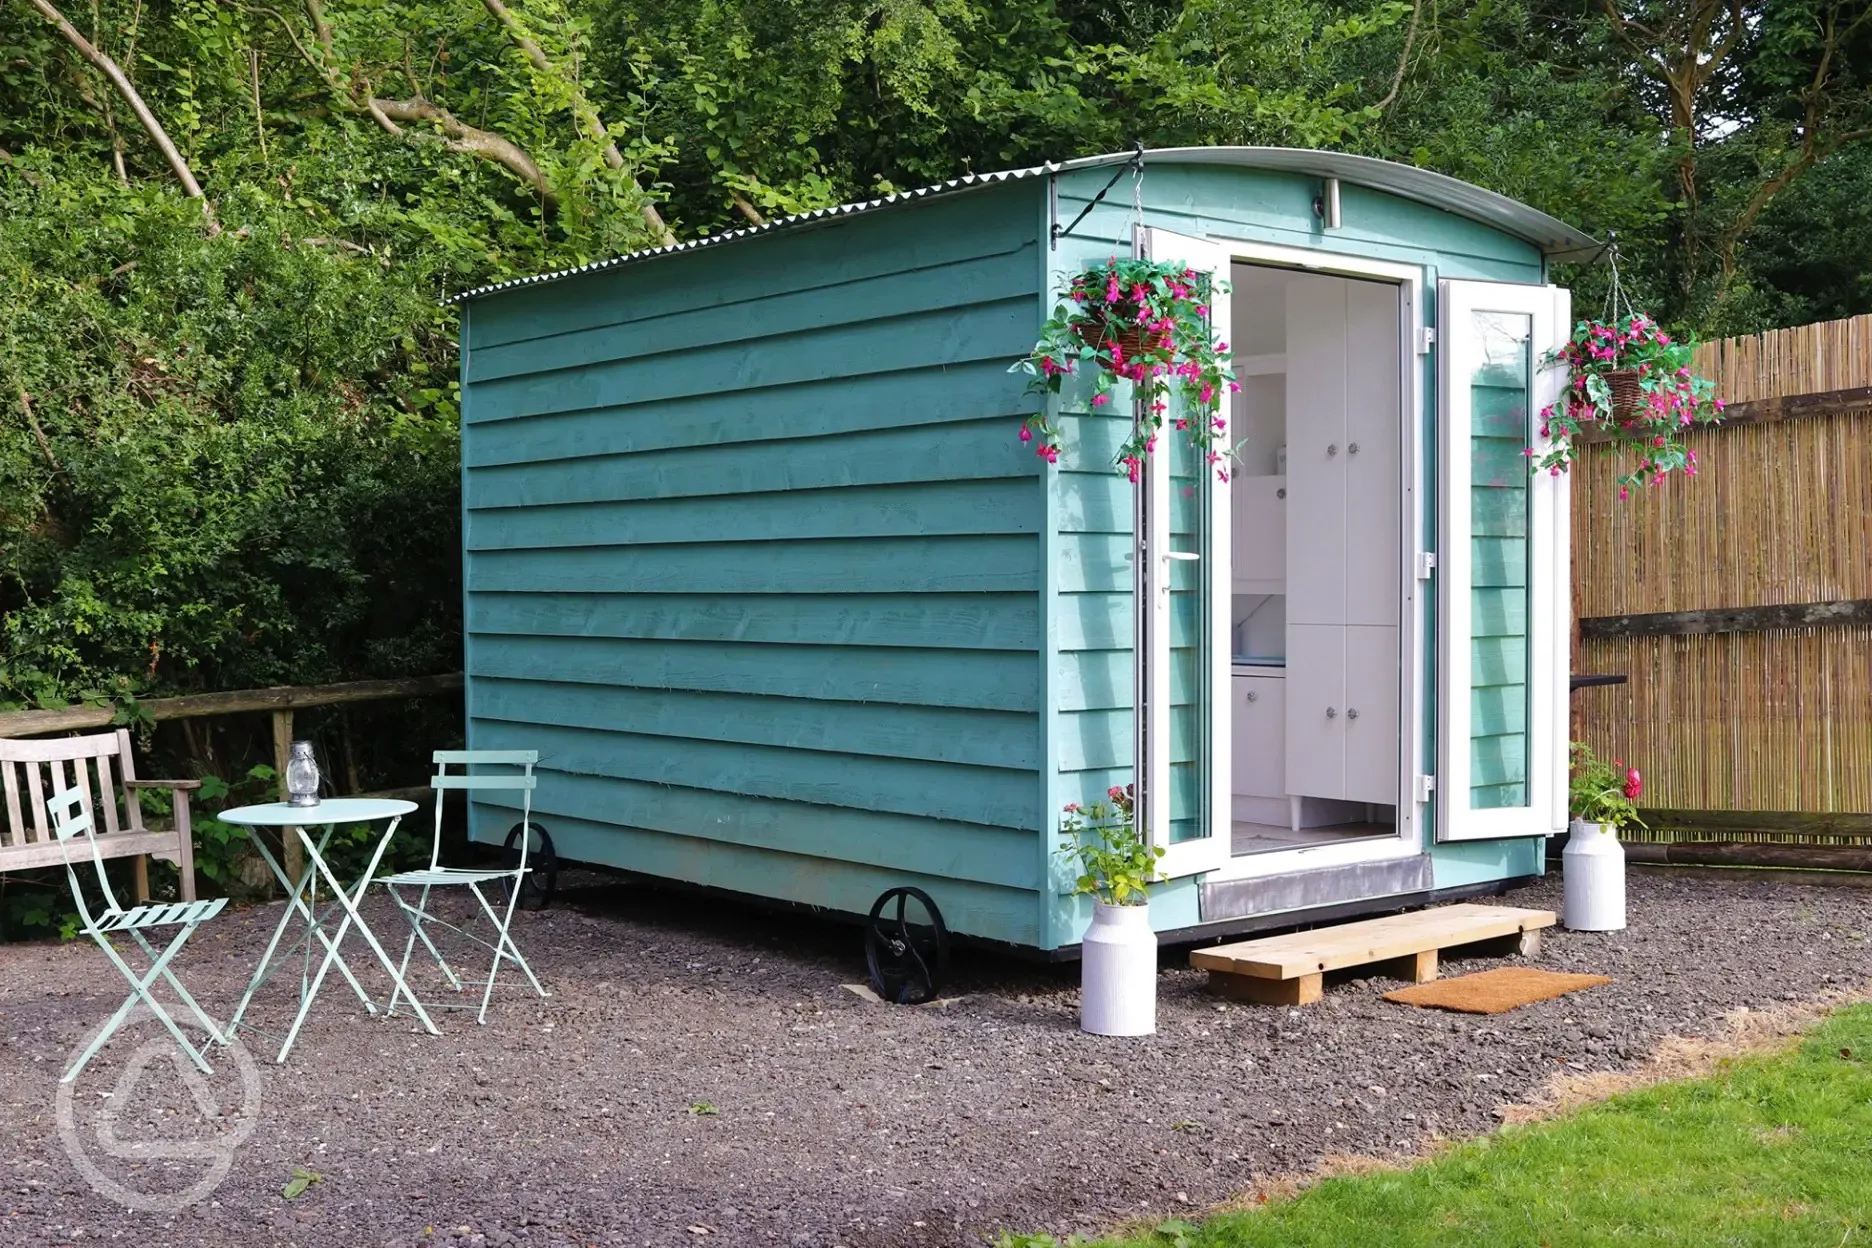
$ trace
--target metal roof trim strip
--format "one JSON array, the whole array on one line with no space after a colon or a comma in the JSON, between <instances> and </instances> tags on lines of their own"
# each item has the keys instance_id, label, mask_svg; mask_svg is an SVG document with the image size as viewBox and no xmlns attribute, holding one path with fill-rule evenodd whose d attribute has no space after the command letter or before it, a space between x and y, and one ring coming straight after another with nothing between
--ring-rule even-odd
<instances>
[{"instance_id":1,"label":"metal roof trim strip","mask_svg":"<svg viewBox=\"0 0 1872 1248\"><path fill-rule=\"evenodd\" d=\"M1157 149L1144 152L1145 163L1217 164L1334 178L1420 202L1493 227L1540 248L1547 258L1560 261L1593 261L1605 250L1599 241L1552 216L1507 197L1440 173L1370 157L1310 149L1236 146ZM481 286L446 298L444 304L460 303L499 292L559 281L663 256L674 255L925 199L1047 174L1125 163L1135 154L1122 152L987 174L969 174L927 187L895 193L872 200L820 209L676 244L641 250L575 267Z\"/></svg>"}]
</instances>

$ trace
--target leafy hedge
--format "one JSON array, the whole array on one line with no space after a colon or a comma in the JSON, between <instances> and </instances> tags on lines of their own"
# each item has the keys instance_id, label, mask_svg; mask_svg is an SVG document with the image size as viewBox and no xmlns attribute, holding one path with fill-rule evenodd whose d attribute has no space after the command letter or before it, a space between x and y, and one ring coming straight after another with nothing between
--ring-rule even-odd
<instances>
[{"instance_id":1,"label":"leafy hedge","mask_svg":"<svg viewBox=\"0 0 1872 1248\"><path fill-rule=\"evenodd\" d=\"M0 707L56 705L82 699L451 670L459 661L458 458L451 312L436 306L437 276L301 235L303 215L249 187L222 201L220 232L204 231L197 207L170 193L48 177L0 182L10 193L0 204L0 401L10 410L0 434L0 600Z\"/></svg>"}]
</instances>

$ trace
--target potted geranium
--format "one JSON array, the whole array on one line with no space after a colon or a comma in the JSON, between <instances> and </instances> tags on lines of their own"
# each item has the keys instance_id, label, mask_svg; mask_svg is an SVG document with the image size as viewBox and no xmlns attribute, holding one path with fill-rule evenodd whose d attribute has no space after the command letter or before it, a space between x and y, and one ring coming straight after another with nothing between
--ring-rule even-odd
<instances>
[{"instance_id":1,"label":"potted geranium","mask_svg":"<svg viewBox=\"0 0 1872 1248\"><path fill-rule=\"evenodd\" d=\"M1565 365L1571 374L1563 398L1541 411L1540 436L1551 440L1547 450L1527 449L1537 471L1543 468L1557 475L1575 459L1578 442L1585 433L1601 433L1636 457L1632 470L1619 479L1621 500L1629 498L1632 486L1662 483L1673 470L1693 477L1697 469L1695 452L1682 445L1683 431L1720 420L1724 403L1715 397L1713 383L1691 372L1695 342L1674 338L1644 314L1633 313L1614 321L1585 320L1576 325L1570 340L1546 360Z\"/></svg>"},{"instance_id":2,"label":"potted geranium","mask_svg":"<svg viewBox=\"0 0 1872 1248\"><path fill-rule=\"evenodd\" d=\"M1082 940L1081 1025L1089 1033L1117 1036L1142 1035L1154 1033L1158 941L1148 918L1148 885L1160 878L1156 865L1164 849L1146 844L1135 827L1134 789L1111 787L1105 800L1086 807L1074 802L1064 807L1061 853L1079 868L1076 892L1095 897L1093 919Z\"/></svg>"},{"instance_id":3,"label":"potted geranium","mask_svg":"<svg viewBox=\"0 0 1872 1248\"><path fill-rule=\"evenodd\" d=\"M1168 419L1226 482L1227 478L1227 420L1220 410L1222 395L1239 388L1228 366L1228 344L1218 339L1210 315L1211 298L1226 293L1227 285L1178 262L1116 257L1075 273L1030 355L1009 369L1031 376L1029 390L1048 395L1059 393L1067 376L1090 378L1092 410L1108 409L1119 386L1129 382L1140 409L1131 433L1115 458L1116 467L1135 484ZM1019 435L1041 457L1056 464L1062 442L1055 414L1044 409L1024 422ZM1184 400L1176 414L1170 415L1171 397Z\"/></svg>"},{"instance_id":4,"label":"potted geranium","mask_svg":"<svg viewBox=\"0 0 1872 1248\"><path fill-rule=\"evenodd\" d=\"M1618 838L1619 828L1633 824L1642 825L1635 803L1643 791L1641 772L1616 758L1610 764L1597 757L1589 746L1576 742L1571 745L1571 773L1569 786L1570 836L1563 853L1564 898L1563 920L1568 929L1590 931L1616 931L1626 927L1624 853Z\"/></svg>"}]
</instances>

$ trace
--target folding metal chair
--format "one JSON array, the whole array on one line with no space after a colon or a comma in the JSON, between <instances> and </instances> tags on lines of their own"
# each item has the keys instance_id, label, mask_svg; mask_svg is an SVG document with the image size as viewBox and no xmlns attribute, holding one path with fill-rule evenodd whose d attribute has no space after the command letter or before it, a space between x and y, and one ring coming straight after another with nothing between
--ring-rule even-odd
<instances>
[{"instance_id":1,"label":"folding metal chair","mask_svg":"<svg viewBox=\"0 0 1872 1248\"><path fill-rule=\"evenodd\" d=\"M439 862L445 792L463 789L471 805L475 791L520 792L522 827L531 821L530 801L537 782L532 770L538 761L538 751L434 751L437 772L430 783L435 792L435 825L430 867L380 878L412 926L398 977L405 977L414 946L420 939L456 992L467 984L451 968L429 936L425 925L435 924L494 952L477 1021L483 1023L502 961L514 961L540 996L548 996L510 936L510 923L523 880L528 872L528 836L520 836L518 864L498 869L443 868ZM496 931L495 940L485 940L428 912L427 907L433 888L467 887ZM484 885L505 881L507 895L504 909L497 908L483 891ZM421 888L420 898L413 907L398 890L402 887ZM519 775L512 772L468 774L468 768L519 768ZM404 991L399 988L392 998L388 1012L393 1014ZM449 774L449 765L462 766L463 774Z\"/></svg>"},{"instance_id":2,"label":"folding metal chair","mask_svg":"<svg viewBox=\"0 0 1872 1248\"><path fill-rule=\"evenodd\" d=\"M169 963L200 924L217 916L226 905L227 898L140 905L126 911L120 907L110 886L94 827L89 793L82 789L69 789L46 802L64 858L71 888L83 925L81 931L92 937L132 986L130 995L60 1081L69 1084L128 1018L139 1001L148 1007L202 1072L212 1073L212 1068L149 989L159 977L166 981L215 1043L228 1044L229 1040L169 970ZM94 916L87 902L77 867L69 850L71 840L82 833L87 843L105 908ZM139 979L108 938L126 932L150 959L151 966ZM173 939L159 954L144 933L166 928L179 929Z\"/></svg>"}]
</instances>

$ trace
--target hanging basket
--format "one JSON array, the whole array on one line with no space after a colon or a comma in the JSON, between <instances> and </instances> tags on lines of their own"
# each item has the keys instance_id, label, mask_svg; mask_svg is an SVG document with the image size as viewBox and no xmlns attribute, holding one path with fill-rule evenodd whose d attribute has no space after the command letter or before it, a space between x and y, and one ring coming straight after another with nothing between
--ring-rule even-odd
<instances>
[{"instance_id":1,"label":"hanging basket","mask_svg":"<svg viewBox=\"0 0 1872 1248\"><path fill-rule=\"evenodd\" d=\"M1073 333L1087 345L1096 348L1116 346L1124 359L1135 359L1145 350L1147 341L1145 332L1134 323L1127 321L1114 322L1097 315L1076 320L1072 326Z\"/></svg>"},{"instance_id":2,"label":"hanging basket","mask_svg":"<svg viewBox=\"0 0 1872 1248\"><path fill-rule=\"evenodd\" d=\"M1621 422L1630 420L1644 413L1647 398L1642 383L1642 371L1635 368L1609 370L1602 375L1610 391L1613 420Z\"/></svg>"}]
</instances>

